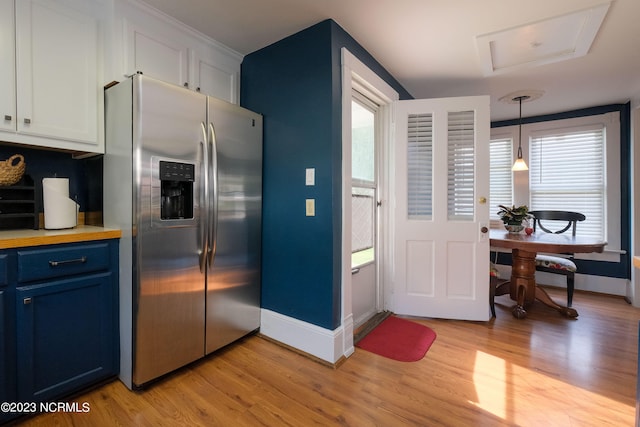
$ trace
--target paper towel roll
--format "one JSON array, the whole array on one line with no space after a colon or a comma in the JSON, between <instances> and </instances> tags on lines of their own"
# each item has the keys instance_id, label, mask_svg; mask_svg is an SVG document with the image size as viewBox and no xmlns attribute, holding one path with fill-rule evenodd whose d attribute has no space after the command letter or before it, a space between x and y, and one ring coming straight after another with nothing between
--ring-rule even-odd
<instances>
[{"instance_id":1,"label":"paper towel roll","mask_svg":"<svg viewBox=\"0 0 640 427\"><path fill-rule=\"evenodd\" d=\"M43 178L44 225L44 229L57 229L72 228L77 225L77 217L79 206L76 202L69 198L69 178Z\"/></svg>"}]
</instances>

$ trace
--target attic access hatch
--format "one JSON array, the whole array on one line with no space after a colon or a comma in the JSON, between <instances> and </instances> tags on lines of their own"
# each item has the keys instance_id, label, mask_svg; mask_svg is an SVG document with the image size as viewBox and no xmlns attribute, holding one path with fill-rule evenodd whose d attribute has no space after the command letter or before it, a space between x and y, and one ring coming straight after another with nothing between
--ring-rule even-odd
<instances>
[{"instance_id":1,"label":"attic access hatch","mask_svg":"<svg viewBox=\"0 0 640 427\"><path fill-rule=\"evenodd\" d=\"M537 66L579 57L587 54L610 6L609 2L590 8L500 31L482 35L475 37L485 77L527 67Z\"/></svg>"}]
</instances>

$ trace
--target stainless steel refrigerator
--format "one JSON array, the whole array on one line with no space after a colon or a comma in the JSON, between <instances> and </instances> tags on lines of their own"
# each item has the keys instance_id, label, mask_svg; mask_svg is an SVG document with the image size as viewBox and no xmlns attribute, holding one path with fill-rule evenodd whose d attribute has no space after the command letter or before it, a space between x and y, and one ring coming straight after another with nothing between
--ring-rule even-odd
<instances>
[{"instance_id":1,"label":"stainless steel refrigerator","mask_svg":"<svg viewBox=\"0 0 640 427\"><path fill-rule=\"evenodd\" d=\"M202 357L259 328L261 244L262 116L233 104L137 74L105 90L104 219L105 227L119 227L122 231L120 246L120 378L130 389L138 388L161 376Z\"/></svg>"}]
</instances>

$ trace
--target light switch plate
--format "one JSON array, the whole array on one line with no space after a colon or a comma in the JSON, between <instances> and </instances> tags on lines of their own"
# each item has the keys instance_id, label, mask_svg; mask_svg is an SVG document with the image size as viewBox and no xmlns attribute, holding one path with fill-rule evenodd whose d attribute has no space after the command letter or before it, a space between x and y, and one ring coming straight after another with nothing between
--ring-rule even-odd
<instances>
[{"instance_id":1,"label":"light switch plate","mask_svg":"<svg viewBox=\"0 0 640 427\"><path fill-rule=\"evenodd\" d=\"M315 216L315 199L306 199L306 216Z\"/></svg>"},{"instance_id":2,"label":"light switch plate","mask_svg":"<svg viewBox=\"0 0 640 427\"><path fill-rule=\"evenodd\" d=\"M315 184L315 168L306 168L306 173L305 184L308 186L314 186Z\"/></svg>"}]
</instances>

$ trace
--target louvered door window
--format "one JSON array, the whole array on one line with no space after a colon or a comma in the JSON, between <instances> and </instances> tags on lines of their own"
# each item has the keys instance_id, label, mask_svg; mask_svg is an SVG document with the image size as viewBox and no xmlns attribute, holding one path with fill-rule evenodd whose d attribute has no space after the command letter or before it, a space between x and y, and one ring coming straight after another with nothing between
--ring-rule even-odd
<instances>
[{"instance_id":1,"label":"louvered door window","mask_svg":"<svg viewBox=\"0 0 640 427\"><path fill-rule=\"evenodd\" d=\"M576 211L586 215L586 221L578 223L577 234L604 239L606 222L605 213L605 149L604 128L600 127L577 131L532 137L530 149L530 204L532 210L545 209Z\"/></svg>"},{"instance_id":2,"label":"louvered door window","mask_svg":"<svg viewBox=\"0 0 640 427\"><path fill-rule=\"evenodd\" d=\"M447 211L449 220L466 221L473 221L474 217L475 138L475 115L473 111L465 111L461 112L448 112L448 158Z\"/></svg>"},{"instance_id":3,"label":"louvered door window","mask_svg":"<svg viewBox=\"0 0 640 427\"><path fill-rule=\"evenodd\" d=\"M407 171L407 183L408 189L407 212L409 219L427 219L431 218L433 211L432 201L433 191L433 118L431 113L425 114L412 114L408 115Z\"/></svg>"},{"instance_id":4,"label":"louvered door window","mask_svg":"<svg viewBox=\"0 0 640 427\"><path fill-rule=\"evenodd\" d=\"M490 218L493 220L499 220L498 211L498 205L512 206L513 202L513 187L512 158L513 142L511 138L503 138L490 141Z\"/></svg>"}]
</instances>

